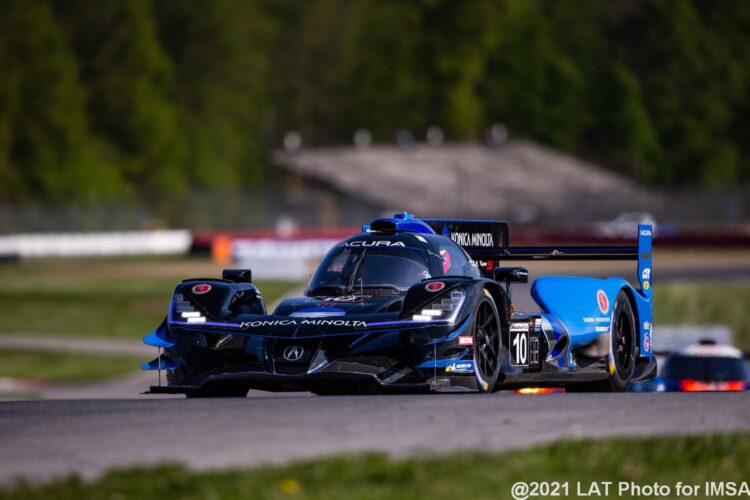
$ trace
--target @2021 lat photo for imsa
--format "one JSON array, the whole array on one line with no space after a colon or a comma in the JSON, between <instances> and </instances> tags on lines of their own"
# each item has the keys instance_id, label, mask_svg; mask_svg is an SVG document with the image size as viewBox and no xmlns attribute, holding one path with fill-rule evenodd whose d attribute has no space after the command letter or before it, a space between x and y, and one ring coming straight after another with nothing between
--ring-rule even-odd
<instances>
[{"instance_id":1,"label":"@2021 lat photo for imsa","mask_svg":"<svg viewBox=\"0 0 750 500\"><path fill-rule=\"evenodd\" d=\"M286 298L269 314L258 289L251 283L251 270L225 270L222 279L189 279L177 284L165 322L143 340L160 351L158 356L142 368L166 372L166 383L150 387L150 393L184 393L189 397L244 396L250 388L273 391L304 390L325 394L389 391L404 392L466 390L484 392L525 386L564 387L569 391L625 391L631 381L652 379L657 371L652 351L652 242L650 225L638 225L638 246L570 247L509 247L508 225L496 221L420 220L406 213L379 219L330 250L312 276L303 297ZM504 267L502 262L541 259L566 260L637 260L639 282L637 288L624 279L569 276L540 277L534 282L530 293L542 312L515 312L511 302L513 283L527 283L528 271L521 267Z\"/></svg>"}]
</instances>

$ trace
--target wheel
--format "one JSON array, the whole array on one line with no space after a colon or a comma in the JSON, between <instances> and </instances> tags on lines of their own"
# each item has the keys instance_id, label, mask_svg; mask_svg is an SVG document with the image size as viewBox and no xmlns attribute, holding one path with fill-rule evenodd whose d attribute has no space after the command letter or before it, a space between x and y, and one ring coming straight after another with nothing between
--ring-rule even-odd
<instances>
[{"instance_id":1,"label":"wheel","mask_svg":"<svg viewBox=\"0 0 750 500\"><path fill-rule=\"evenodd\" d=\"M187 393L186 397L190 399L197 398L243 398L247 397L248 387L211 387L209 388L203 388L195 392Z\"/></svg>"},{"instance_id":2,"label":"wheel","mask_svg":"<svg viewBox=\"0 0 750 500\"><path fill-rule=\"evenodd\" d=\"M475 375L479 392L488 393L492 392L498 377L500 366L501 330L496 307L493 300L485 295L478 303L475 310L475 316L473 336L474 340L474 355Z\"/></svg>"},{"instance_id":3,"label":"wheel","mask_svg":"<svg viewBox=\"0 0 750 500\"><path fill-rule=\"evenodd\" d=\"M610 348L608 356L608 362L609 376L607 380L589 383L572 385L566 388L566 392L622 392L627 390L635 368L637 348L637 329L632 305L626 293L621 289L617 296L614 306L612 328L610 335Z\"/></svg>"},{"instance_id":4,"label":"wheel","mask_svg":"<svg viewBox=\"0 0 750 500\"><path fill-rule=\"evenodd\" d=\"M617 295L614 312L613 330L611 334L611 348L609 360L610 370L610 377L609 382L613 391L617 392L626 391L634 372L636 362L637 340L637 331L634 312L627 294L622 289ZM614 370L612 366L614 362Z\"/></svg>"}]
</instances>

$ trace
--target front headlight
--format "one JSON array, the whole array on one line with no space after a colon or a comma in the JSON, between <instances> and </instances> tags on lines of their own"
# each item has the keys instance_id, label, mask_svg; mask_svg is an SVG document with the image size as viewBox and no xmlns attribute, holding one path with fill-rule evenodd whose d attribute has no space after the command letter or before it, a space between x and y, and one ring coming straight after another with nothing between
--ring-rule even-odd
<instances>
[{"instance_id":1,"label":"front headlight","mask_svg":"<svg viewBox=\"0 0 750 500\"><path fill-rule=\"evenodd\" d=\"M445 320L453 324L465 300L466 295L464 291L459 289L454 289L425 306L420 312L412 316L412 320L417 321L422 321Z\"/></svg>"},{"instance_id":2,"label":"front headlight","mask_svg":"<svg viewBox=\"0 0 750 500\"><path fill-rule=\"evenodd\" d=\"M183 294L177 292L173 297L173 316L177 321L181 321L189 323L206 323L206 317L198 311L189 299L185 298Z\"/></svg>"}]
</instances>

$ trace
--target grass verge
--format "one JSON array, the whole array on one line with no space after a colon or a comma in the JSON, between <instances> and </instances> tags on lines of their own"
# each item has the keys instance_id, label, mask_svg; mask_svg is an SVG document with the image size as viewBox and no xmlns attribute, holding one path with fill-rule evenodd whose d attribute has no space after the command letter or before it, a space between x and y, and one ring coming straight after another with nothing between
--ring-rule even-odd
<instances>
[{"instance_id":1,"label":"grass verge","mask_svg":"<svg viewBox=\"0 0 750 500\"><path fill-rule=\"evenodd\" d=\"M616 488L619 481L632 482L638 485L657 483L670 486L674 498L677 481L700 485L705 492L705 481L747 481L750 476L750 434L711 436L572 441L537 447L526 451L491 454L479 453L456 453L445 456L394 461L379 455L368 454L336 457L299 463L287 466L194 473L176 465L167 465L155 468L134 468L114 471L93 483L85 483L74 477L37 488L22 484L0 494L0 499L89 499L110 498L127 499L200 498L223 499L278 499L291 498L328 499L377 498L400 499L510 498L511 486L518 481L568 481L570 497L576 497L579 480L585 489L594 481L614 481ZM619 498L629 498L633 495L624 494ZM618 497L615 490L609 497Z\"/></svg>"},{"instance_id":2,"label":"grass verge","mask_svg":"<svg viewBox=\"0 0 750 500\"><path fill-rule=\"evenodd\" d=\"M136 372L143 361L135 357L102 355L61 352L35 351L16 349L1 349L0 354L0 379L5 377L62 383L69 382L87 382L120 376Z\"/></svg>"},{"instance_id":3,"label":"grass verge","mask_svg":"<svg viewBox=\"0 0 750 500\"><path fill-rule=\"evenodd\" d=\"M67 335L92 335L125 338L140 338L155 328L164 318L175 284L183 278L220 276L221 267L204 260L191 259L123 258L119 259L69 260L44 260L0 265L0 305L0 332L38 332ZM294 283L276 282L256 282L268 304L293 288Z\"/></svg>"}]
</instances>

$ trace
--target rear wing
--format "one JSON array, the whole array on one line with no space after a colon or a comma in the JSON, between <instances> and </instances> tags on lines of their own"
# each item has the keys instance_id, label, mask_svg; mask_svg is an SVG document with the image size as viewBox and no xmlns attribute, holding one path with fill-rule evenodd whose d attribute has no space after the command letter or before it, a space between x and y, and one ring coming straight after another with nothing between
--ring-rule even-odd
<instances>
[{"instance_id":1,"label":"rear wing","mask_svg":"<svg viewBox=\"0 0 750 500\"><path fill-rule=\"evenodd\" d=\"M480 220L423 219L436 233L449 238L466 250L470 257L476 261L482 269L483 274L489 273L503 261L535 261L540 260L583 261L605 260L612 261L638 261L638 277L644 294L651 296L652 243L652 225L642 224L638 226L637 245L629 246L556 246L534 247L510 247L508 226L506 222Z\"/></svg>"},{"instance_id":2,"label":"rear wing","mask_svg":"<svg viewBox=\"0 0 750 500\"><path fill-rule=\"evenodd\" d=\"M514 261L535 260L560 260L564 261L599 260L620 261L625 260L638 262L638 277L641 288L647 296L651 295L652 266L653 254L652 234L653 230L652 226L647 224L639 224L638 229L637 245L633 246L570 246L548 247L509 247L502 254L497 256L498 259Z\"/></svg>"}]
</instances>

